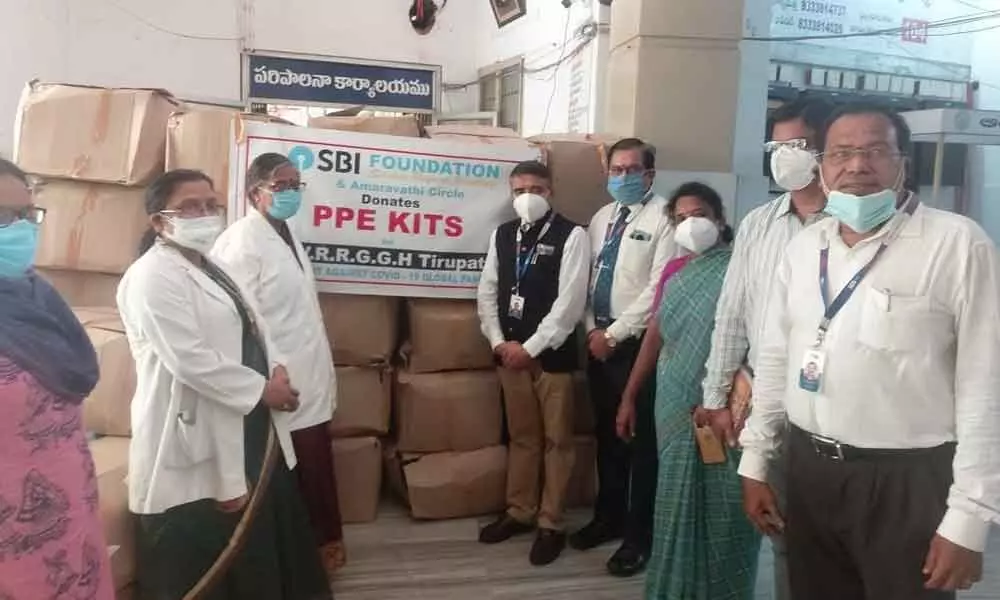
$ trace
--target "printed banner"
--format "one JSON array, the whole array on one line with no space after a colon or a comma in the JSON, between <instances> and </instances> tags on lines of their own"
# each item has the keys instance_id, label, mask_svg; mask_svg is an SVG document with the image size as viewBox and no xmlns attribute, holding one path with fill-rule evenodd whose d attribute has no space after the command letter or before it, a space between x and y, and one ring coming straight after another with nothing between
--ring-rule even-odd
<instances>
[{"instance_id":1,"label":"printed banner","mask_svg":"<svg viewBox=\"0 0 1000 600\"><path fill-rule=\"evenodd\" d=\"M524 160L539 159L539 151L527 143L481 144L311 129L247 122L241 139L236 144L230 212L231 220L243 217L248 209L242 175L255 157L271 151L286 155L300 168L305 187L302 209L290 222L310 255L320 292L336 293L448 298L474 298L491 233L499 224L513 217L508 180L513 166Z\"/></svg>"},{"instance_id":2,"label":"printed banner","mask_svg":"<svg viewBox=\"0 0 1000 600\"><path fill-rule=\"evenodd\" d=\"M248 54L247 63L248 100L279 104L283 101L304 104L360 105L419 112L431 112L435 111L438 92L437 69L431 68L385 66L341 61L328 61L256 54Z\"/></svg>"}]
</instances>

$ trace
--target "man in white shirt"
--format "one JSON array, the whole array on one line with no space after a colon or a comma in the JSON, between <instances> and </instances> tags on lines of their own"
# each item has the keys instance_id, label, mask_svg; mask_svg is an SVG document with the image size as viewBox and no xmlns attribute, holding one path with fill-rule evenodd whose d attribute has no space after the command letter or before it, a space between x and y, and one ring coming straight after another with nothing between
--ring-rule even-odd
<instances>
[{"instance_id":1,"label":"man in white shirt","mask_svg":"<svg viewBox=\"0 0 1000 600\"><path fill-rule=\"evenodd\" d=\"M833 107L822 99L806 97L780 107L771 117L771 140L765 147L771 154L772 177L787 193L749 213L740 224L719 302L704 386L704 404L720 437L734 445L750 399L736 397L749 387L760 343L766 306L775 270L780 265L787 243L806 227L822 218L826 199L819 182L816 159L818 139ZM772 538L775 574L775 597L779 600L790 600L784 541L779 535ZM782 463L771 472L771 480L780 501L783 497ZM730 407L736 413L735 424Z\"/></svg>"},{"instance_id":2,"label":"man in white shirt","mask_svg":"<svg viewBox=\"0 0 1000 600\"><path fill-rule=\"evenodd\" d=\"M539 528L529 561L538 567L555 561L566 545L562 519L567 488L574 462L573 372L580 368L576 330L586 306L589 259L588 240L583 229L554 212L549 205L552 178L548 168L535 160L516 165L510 177L516 219L503 224L492 235L478 291L478 309L482 329L497 357L510 439L507 481L507 512L480 532L480 542L494 544Z\"/></svg>"},{"instance_id":3,"label":"man in white shirt","mask_svg":"<svg viewBox=\"0 0 1000 600\"><path fill-rule=\"evenodd\" d=\"M982 556L991 522L1000 522L1000 266L994 244L976 224L966 218L922 205L904 188L911 135L902 117L877 105L850 105L836 111L824 134L821 174L828 201L825 210L831 217L807 229L790 243L775 281L757 361L754 408L741 437L745 452L740 465L747 515L765 533L785 532L792 591L798 599L920 600L954 597L954 590L970 588L982 575ZM767 482L771 462L778 450L787 418L789 425L787 510L781 516Z\"/></svg>"},{"instance_id":4,"label":"man in white shirt","mask_svg":"<svg viewBox=\"0 0 1000 600\"><path fill-rule=\"evenodd\" d=\"M675 243L666 210L667 201L651 191L655 170L655 150L638 139L630 138L619 141L609 151L609 193L617 201L602 208L592 219L588 230L593 260L590 300L586 317L590 357L588 375L597 428L599 489L593 521L570 538L570 545L579 550L587 550L624 536L623 544L608 562L609 572L619 576L632 576L644 568L650 554L657 467L657 450L652 410L653 397L652 386L637 404L637 431L631 443L618 439L615 426L618 407L650 315L659 277L666 263L681 254Z\"/></svg>"}]
</instances>

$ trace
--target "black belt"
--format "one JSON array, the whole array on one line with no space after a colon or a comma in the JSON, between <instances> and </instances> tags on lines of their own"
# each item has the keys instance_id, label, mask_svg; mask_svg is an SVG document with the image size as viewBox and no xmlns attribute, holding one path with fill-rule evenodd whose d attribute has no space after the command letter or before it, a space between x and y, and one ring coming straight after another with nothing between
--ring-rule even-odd
<instances>
[{"instance_id":1,"label":"black belt","mask_svg":"<svg viewBox=\"0 0 1000 600\"><path fill-rule=\"evenodd\" d=\"M928 448L861 448L842 443L830 438L810 433L792 424L790 428L793 436L798 438L806 444L811 446L817 455L823 458L836 461L849 461L870 459L918 457L941 451L951 451L956 443L947 443Z\"/></svg>"}]
</instances>

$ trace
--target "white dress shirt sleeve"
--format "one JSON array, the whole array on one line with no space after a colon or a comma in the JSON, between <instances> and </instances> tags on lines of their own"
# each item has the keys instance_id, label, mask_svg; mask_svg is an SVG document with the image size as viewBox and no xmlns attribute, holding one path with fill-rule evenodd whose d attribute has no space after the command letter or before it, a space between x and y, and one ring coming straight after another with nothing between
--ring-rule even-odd
<instances>
[{"instance_id":1,"label":"white dress shirt sleeve","mask_svg":"<svg viewBox=\"0 0 1000 600\"><path fill-rule=\"evenodd\" d=\"M656 246L647 285L632 304L625 309L615 321L608 327L607 331L617 342L621 342L631 337L639 337L644 332L651 313L653 309L652 305L663 269L670 260L679 256L678 248L674 239L673 228L664 217L660 222L655 239Z\"/></svg>"},{"instance_id":2,"label":"white dress shirt sleeve","mask_svg":"<svg viewBox=\"0 0 1000 600\"><path fill-rule=\"evenodd\" d=\"M703 383L704 397L704 406L709 409L721 409L726 407L734 376L745 361L749 345L746 321L746 278L750 269L747 232L749 224L745 223L738 231L717 307L710 354L706 366L706 376Z\"/></svg>"},{"instance_id":3,"label":"white dress shirt sleeve","mask_svg":"<svg viewBox=\"0 0 1000 600\"><path fill-rule=\"evenodd\" d=\"M970 251L959 295L956 299L956 327L957 341L955 387L957 447L953 465L954 481L948 497L948 509L936 533L952 542L974 551L982 552L985 548L991 521L1000 524L1000 264L995 246L988 240L975 240Z\"/></svg>"},{"instance_id":4,"label":"white dress shirt sleeve","mask_svg":"<svg viewBox=\"0 0 1000 600\"><path fill-rule=\"evenodd\" d=\"M582 316L587 304L589 260L589 239L582 228L576 226L569 235L563 249L560 265L558 296L549 312L540 323L536 331L523 345L525 349L532 357L536 357L544 351L561 347L569 335L574 331Z\"/></svg>"},{"instance_id":5,"label":"white dress shirt sleeve","mask_svg":"<svg viewBox=\"0 0 1000 600\"><path fill-rule=\"evenodd\" d=\"M483 271L481 275L477 290L477 306L482 332L487 339L492 349L496 349L500 345L506 341L499 319L498 292L498 277L496 245L496 230L490 236L488 250Z\"/></svg>"},{"instance_id":6,"label":"white dress shirt sleeve","mask_svg":"<svg viewBox=\"0 0 1000 600\"><path fill-rule=\"evenodd\" d=\"M790 262L787 253L778 269L766 312L761 346L758 354L754 383L754 398L752 410L740 438L743 453L738 471L741 476L758 481L767 482L770 462L781 450L781 434L786 424L785 396L787 383L789 323L787 315Z\"/></svg>"}]
</instances>

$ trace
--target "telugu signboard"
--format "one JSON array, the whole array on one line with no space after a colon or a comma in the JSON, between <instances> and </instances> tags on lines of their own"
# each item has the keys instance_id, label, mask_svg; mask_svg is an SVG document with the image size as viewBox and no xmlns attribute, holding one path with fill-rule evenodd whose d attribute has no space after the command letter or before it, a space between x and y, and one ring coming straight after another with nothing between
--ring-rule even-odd
<instances>
[{"instance_id":1,"label":"telugu signboard","mask_svg":"<svg viewBox=\"0 0 1000 600\"><path fill-rule=\"evenodd\" d=\"M828 39L812 39L790 42L780 41L779 45L804 44L883 56L891 56L908 61L914 60L967 66L971 59L971 35L955 35L963 27L931 28L931 24L978 12L958 3L941 0L772 0L771 33L773 37L804 37L835 36ZM847 60L856 61L857 57L847 55L827 54L827 60L833 63ZM882 35L874 33L887 30L892 32Z\"/></svg>"},{"instance_id":2,"label":"telugu signboard","mask_svg":"<svg viewBox=\"0 0 1000 600\"><path fill-rule=\"evenodd\" d=\"M432 113L437 109L440 90L440 71L439 67L377 63L365 61L323 60L282 55L248 54L245 59L246 69L245 77L248 101L263 102L275 104L334 105L358 105L389 110Z\"/></svg>"},{"instance_id":3,"label":"telugu signboard","mask_svg":"<svg viewBox=\"0 0 1000 600\"><path fill-rule=\"evenodd\" d=\"M528 144L483 144L343 132L248 122L236 148L230 216L239 219L247 212L242 176L255 156L268 152L284 153L300 168L306 187L301 211L290 221L310 256L320 291L336 293L448 298L474 298L491 233L499 224L512 217L508 178L517 162L539 158L539 151Z\"/></svg>"}]
</instances>

